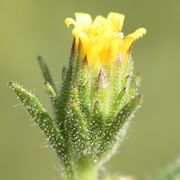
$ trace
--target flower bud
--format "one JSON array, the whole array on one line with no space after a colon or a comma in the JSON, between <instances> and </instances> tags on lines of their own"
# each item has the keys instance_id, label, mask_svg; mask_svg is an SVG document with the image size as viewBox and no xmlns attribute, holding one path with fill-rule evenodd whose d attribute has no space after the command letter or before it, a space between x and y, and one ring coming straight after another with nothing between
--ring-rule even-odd
<instances>
[{"instance_id":1,"label":"flower bud","mask_svg":"<svg viewBox=\"0 0 180 180\"><path fill-rule=\"evenodd\" d=\"M71 134L69 138L73 147L79 148L81 156L83 151L84 156L93 155L95 160L99 160L106 156L118 140L119 134L124 125L128 120L129 117L139 104L140 102L141 96L139 96L138 87L136 81L136 77L133 73L134 63L131 57L132 46L136 40L140 38L146 33L146 29L140 28L130 34L125 36L123 32L121 32L125 16L118 13L110 12L107 17L97 16L93 22L90 15L85 13L75 13L75 19L69 18L65 18L65 24L69 27L73 25L72 33L74 40L69 66L69 72L71 72L70 79L68 73L66 74L65 83L69 82L68 90L69 96L67 100L67 109L69 109L70 114L74 114L71 105L73 104L78 108L80 123L77 125L77 117L73 120L67 119L68 124L74 124L70 127L77 130ZM82 144L77 145L73 135L82 140ZM78 133L77 127L81 128L81 132ZM84 133L83 138L82 135L82 130ZM69 131L73 131L70 128ZM110 135L109 132L113 132Z\"/></svg>"}]
</instances>

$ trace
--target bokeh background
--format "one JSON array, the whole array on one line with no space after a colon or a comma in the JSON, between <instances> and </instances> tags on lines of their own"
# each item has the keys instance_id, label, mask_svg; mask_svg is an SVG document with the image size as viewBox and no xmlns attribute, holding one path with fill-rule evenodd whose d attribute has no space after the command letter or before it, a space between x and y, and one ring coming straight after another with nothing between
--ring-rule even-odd
<instances>
[{"instance_id":1,"label":"bokeh background","mask_svg":"<svg viewBox=\"0 0 180 180\"><path fill-rule=\"evenodd\" d=\"M125 140L116 154L104 168L104 172L114 173L131 174L142 180L149 176L156 174L157 172L173 162L180 154L180 55L179 57L180 49L180 13L179 9L180 5L180 1L176 0L111 0L20 0L0 0L0 180L59 180L60 176L56 164L56 157L53 151L45 147L45 137L41 134L36 126L31 127L32 123L14 94L9 89L6 84L9 80L14 80L19 82L39 96L47 108L49 108L49 102L44 90L41 74L36 59L36 55L43 55L49 66L56 82L60 83L62 65L67 62L72 40L71 32L64 26L64 17L72 17L74 12L79 11L88 12L94 17L99 14L106 15L110 11L117 11L125 14L126 18L124 26L124 32L128 33L141 26L146 27L148 31L147 35L136 43L133 55L136 67L136 71L140 73L143 79L142 86L142 91L144 95L144 102L142 107L136 116Z\"/></svg>"}]
</instances>

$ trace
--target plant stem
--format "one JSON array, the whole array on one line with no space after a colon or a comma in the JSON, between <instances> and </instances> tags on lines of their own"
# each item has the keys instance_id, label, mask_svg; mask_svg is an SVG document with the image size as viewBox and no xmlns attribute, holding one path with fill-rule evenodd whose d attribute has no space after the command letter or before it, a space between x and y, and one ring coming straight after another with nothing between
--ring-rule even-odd
<instances>
[{"instance_id":1,"label":"plant stem","mask_svg":"<svg viewBox=\"0 0 180 180\"><path fill-rule=\"evenodd\" d=\"M77 175L78 178L76 179L87 180L97 180L98 179L97 176L97 169L94 167L85 167L81 169L80 169Z\"/></svg>"},{"instance_id":2,"label":"plant stem","mask_svg":"<svg viewBox=\"0 0 180 180\"><path fill-rule=\"evenodd\" d=\"M86 164L86 165L84 164L80 166L78 167L80 168L76 168L74 171L75 175L75 177L71 177L73 176L71 174L67 174L67 176L63 179L66 180L98 180L97 172L97 168L94 166Z\"/></svg>"}]
</instances>

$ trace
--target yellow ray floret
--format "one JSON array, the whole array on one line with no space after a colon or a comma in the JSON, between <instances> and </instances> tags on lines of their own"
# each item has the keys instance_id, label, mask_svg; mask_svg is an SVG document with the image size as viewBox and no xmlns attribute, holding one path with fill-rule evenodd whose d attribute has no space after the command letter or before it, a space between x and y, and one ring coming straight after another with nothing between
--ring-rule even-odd
<instances>
[{"instance_id":1,"label":"yellow ray floret","mask_svg":"<svg viewBox=\"0 0 180 180\"><path fill-rule=\"evenodd\" d=\"M75 13L75 20L71 18L66 18L65 23L69 28L71 24L75 26L73 27L72 33L75 38L76 48L78 48L79 41L81 41L81 55L86 56L89 64L99 63L104 65L116 62L118 56L125 57L129 52L129 50L134 41L142 37L146 33L146 29L142 28L137 29L136 31L124 37L123 33L121 32L125 16L122 14L110 12L106 18L101 16L97 16L93 22L90 15L85 13Z\"/></svg>"}]
</instances>

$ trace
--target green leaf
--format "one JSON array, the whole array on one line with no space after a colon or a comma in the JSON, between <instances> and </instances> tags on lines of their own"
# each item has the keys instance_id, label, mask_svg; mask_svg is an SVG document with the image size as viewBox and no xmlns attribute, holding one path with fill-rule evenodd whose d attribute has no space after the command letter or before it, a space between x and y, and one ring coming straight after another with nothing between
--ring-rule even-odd
<instances>
[{"instance_id":1,"label":"green leaf","mask_svg":"<svg viewBox=\"0 0 180 180\"><path fill-rule=\"evenodd\" d=\"M61 103L59 95L58 96L57 91L54 83L49 70L47 65L41 56L38 56L38 61L43 74L43 76L45 81L46 89L47 92L50 96L53 108L53 109L55 116L55 120L58 125L61 123Z\"/></svg>"},{"instance_id":2,"label":"green leaf","mask_svg":"<svg viewBox=\"0 0 180 180\"><path fill-rule=\"evenodd\" d=\"M57 96L57 95L52 85L47 81L45 81L44 84L45 84L47 93L50 95L51 99L55 99Z\"/></svg>"},{"instance_id":3,"label":"green leaf","mask_svg":"<svg viewBox=\"0 0 180 180\"><path fill-rule=\"evenodd\" d=\"M51 118L43 107L38 98L31 93L29 92L18 84L13 82L10 82L9 84L10 88L14 91L20 100L24 105L26 109L32 117L33 121L39 126L42 131L46 136L51 145L55 148L58 155L60 159L63 163L67 163L68 159L66 158L68 158L67 154L68 152L65 146L64 140L54 121Z\"/></svg>"},{"instance_id":4,"label":"green leaf","mask_svg":"<svg viewBox=\"0 0 180 180\"><path fill-rule=\"evenodd\" d=\"M61 119L61 110L60 112L61 104L60 97L58 96L54 90L54 89L49 82L45 81L46 90L49 95L50 95L51 101L53 108L53 109L55 116L55 121L58 126L61 122L60 123Z\"/></svg>"},{"instance_id":5,"label":"green leaf","mask_svg":"<svg viewBox=\"0 0 180 180\"><path fill-rule=\"evenodd\" d=\"M59 98L61 103L59 107L59 115L60 113L59 118L60 116L59 123L59 129L63 131L64 131L65 120L67 108L68 102L70 98L71 93L73 86L72 88L73 72L73 68L75 63L73 58L70 58L69 64L67 70L65 67L64 70L65 74L62 76L64 77L63 80Z\"/></svg>"},{"instance_id":6,"label":"green leaf","mask_svg":"<svg viewBox=\"0 0 180 180\"><path fill-rule=\"evenodd\" d=\"M101 149L99 154L98 155L99 158L104 157L107 153L113 149L114 145L116 145L117 142L121 140L120 137L120 133L122 129L126 122L128 122L140 104L142 100L142 99L141 95L137 95L128 103L121 109L114 120L109 124L107 124L105 131L106 132L103 138L102 137ZM124 129L125 131L127 130L125 129Z\"/></svg>"},{"instance_id":7,"label":"green leaf","mask_svg":"<svg viewBox=\"0 0 180 180\"><path fill-rule=\"evenodd\" d=\"M45 81L49 82L49 83L53 88L55 92L56 90L55 84L52 78L51 74L47 65L44 60L41 56L38 56L37 58L43 75Z\"/></svg>"}]
</instances>

